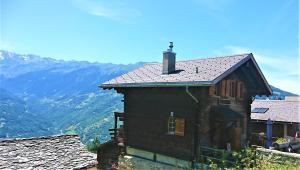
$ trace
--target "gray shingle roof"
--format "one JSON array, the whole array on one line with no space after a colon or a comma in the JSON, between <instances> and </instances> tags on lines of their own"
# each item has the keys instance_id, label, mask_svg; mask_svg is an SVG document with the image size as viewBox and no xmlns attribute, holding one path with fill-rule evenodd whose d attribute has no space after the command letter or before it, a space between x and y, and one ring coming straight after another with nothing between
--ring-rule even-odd
<instances>
[{"instance_id":1,"label":"gray shingle roof","mask_svg":"<svg viewBox=\"0 0 300 170\"><path fill-rule=\"evenodd\" d=\"M0 169L78 169L90 167L93 167L97 165L97 155L93 153L88 152L84 147L80 140L79 136L75 135L59 135L61 136L41 137L36 138L12 139L7 139L0 141Z\"/></svg>"},{"instance_id":2,"label":"gray shingle roof","mask_svg":"<svg viewBox=\"0 0 300 170\"><path fill-rule=\"evenodd\" d=\"M183 86L187 85L192 86L196 86L211 85L216 83L232 72L237 68L247 61L252 59L263 79L265 79L257 65L254 59L252 53L248 54L241 54L229 56L210 58L192 60L184 61L176 61L176 72L171 74L165 75L162 74L162 63L157 63L147 64L139 68L122 75L113 79L103 83L100 87L106 88L119 87L146 87L169 86ZM196 67L198 67L198 73L196 73ZM266 81L265 82L269 88L269 86Z\"/></svg>"},{"instance_id":3,"label":"gray shingle roof","mask_svg":"<svg viewBox=\"0 0 300 170\"><path fill-rule=\"evenodd\" d=\"M251 113L251 119L256 120L268 120L269 118L273 121L288 122L300 123L300 101L296 101L276 100L254 100L252 104L251 105L251 109L258 108L269 108L269 110L264 113Z\"/></svg>"}]
</instances>

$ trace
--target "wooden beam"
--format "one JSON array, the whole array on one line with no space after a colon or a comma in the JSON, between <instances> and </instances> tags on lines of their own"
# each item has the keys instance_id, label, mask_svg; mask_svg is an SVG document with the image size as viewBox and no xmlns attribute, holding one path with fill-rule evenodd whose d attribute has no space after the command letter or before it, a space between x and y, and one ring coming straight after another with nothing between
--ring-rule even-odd
<instances>
[{"instance_id":1,"label":"wooden beam","mask_svg":"<svg viewBox=\"0 0 300 170\"><path fill-rule=\"evenodd\" d=\"M287 136L287 124L284 124L284 138L288 137Z\"/></svg>"},{"instance_id":2,"label":"wooden beam","mask_svg":"<svg viewBox=\"0 0 300 170\"><path fill-rule=\"evenodd\" d=\"M255 66L251 66L250 68L249 66L249 70L248 68L251 77L253 77L253 79L257 80L257 85L261 88L265 90L263 91L268 91L266 88L265 84L263 80L257 71L254 67ZM261 90L258 91L259 95L261 95ZM267 94L262 94L265 95Z\"/></svg>"},{"instance_id":3,"label":"wooden beam","mask_svg":"<svg viewBox=\"0 0 300 170\"><path fill-rule=\"evenodd\" d=\"M114 115L118 117L124 117L124 112L114 112Z\"/></svg>"},{"instance_id":4,"label":"wooden beam","mask_svg":"<svg viewBox=\"0 0 300 170\"><path fill-rule=\"evenodd\" d=\"M115 113L114 118L114 129L117 129L117 125L118 119L116 118L118 118Z\"/></svg>"},{"instance_id":5,"label":"wooden beam","mask_svg":"<svg viewBox=\"0 0 300 170\"><path fill-rule=\"evenodd\" d=\"M257 84L254 82L252 77L250 77L252 76L248 74L248 69L244 68L246 67L241 67L241 71L244 76L246 79L245 84L248 84L253 88L257 87Z\"/></svg>"},{"instance_id":6,"label":"wooden beam","mask_svg":"<svg viewBox=\"0 0 300 170\"><path fill-rule=\"evenodd\" d=\"M245 77L243 72L242 72L241 68L236 72L236 76L237 75L239 80L241 80L244 84L245 88L248 89L254 88L251 84L247 83L248 81L246 77Z\"/></svg>"}]
</instances>

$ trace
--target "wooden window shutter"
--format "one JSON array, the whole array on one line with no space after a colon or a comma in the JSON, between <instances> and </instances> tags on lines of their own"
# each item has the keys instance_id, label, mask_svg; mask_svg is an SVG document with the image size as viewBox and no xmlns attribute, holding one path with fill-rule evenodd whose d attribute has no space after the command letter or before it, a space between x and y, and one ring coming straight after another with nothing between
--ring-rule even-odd
<instances>
[{"instance_id":1,"label":"wooden window shutter","mask_svg":"<svg viewBox=\"0 0 300 170\"><path fill-rule=\"evenodd\" d=\"M237 82L237 95L236 93L237 98L240 98L240 94L241 90L240 91L241 86L241 82Z\"/></svg>"},{"instance_id":2,"label":"wooden window shutter","mask_svg":"<svg viewBox=\"0 0 300 170\"><path fill-rule=\"evenodd\" d=\"M231 89L230 92L230 96L232 97L236 97L236 93L237 89L236 85L237 87L236 82L235 80L232 80L230 84L231 84L230 89Z\"/></svg>"},{"instance_id":3,"label":"wooden window shutter","mask_svg":"<svg viewBox=\"0 0 300 170\"><path fill-rule=\"evenodd\" d=\"M236 97L238 97L237 94L238 86L238 82L236 81L234 81L234 97L238 98Z\"/></svg>"},{"instance_id":4,"label":"wooden window shutter","mask_svg":"<svg viewBox=\"0 0 300 170\"><path fill-rule=\"evenodd\" d=\"M231 80L227 80L226 83L226 97L229 97L230 95L230 89L231 91L230 86Z\"/></svg>"},{"instance_id":5,"label":"wooden window shutter","mask_svg":"<svg viewBox=\"0 0 300 170\"><path fill-rule=\"evenodd\" d=\"M223 80L221 82L221 96L225 97L223 96L225 96L226 82L227 81Z\"/></svg>"},{"instance_id":6,"label":"wooden window shutter","mask_svg":"<svg viewBox=\"0 0 300 170\"><path fill-rule=\"evenodd\" d=\"M209 94L212 95L216 95L216 88L214 84L213 86L209 87Z\"/></svg>"},{"instance_id":7,"label":"wooden window shutter","mask_svg":"<svg viewBox=\"0 0 300 170\"><path fill-rule=\"evenodd\" d=\"M233 81L230 81L230 96L233 97Z\"/></svg>"},{"instance_id":8,"label":"wooden window shutter","mask_svg":"<svg viewBox=\"0 0 300 170\"><path fill-rule=\"evenodd\" d=\"M216 95L219 96L220 96L221 92L220 94L221 88L221 82L219 82L218 84L217 82L215 89L216 87Z\"/></svg>"},{"instance_id":9,"label":"wooden window shutter","mask_svg":"<svg viewBox=\"0 0 300 170\"><path fill-rule=\"evenodd\" d=\"M244 92L244 86L242 82L240 85L240 98L243 99L243 98L244 94L243 96Z\"/></svg>"},{"instance_id":10,"label":"wooden window shutter","mask_svg":"<svg viewBox=\"0 0 300 170\"><path fill-rule=\"evenodd\" d=\"M185 119L183 118L176 118L176 124L175 135L182 136L184 136L185 124Z\"/></svg>"}]
</instances>

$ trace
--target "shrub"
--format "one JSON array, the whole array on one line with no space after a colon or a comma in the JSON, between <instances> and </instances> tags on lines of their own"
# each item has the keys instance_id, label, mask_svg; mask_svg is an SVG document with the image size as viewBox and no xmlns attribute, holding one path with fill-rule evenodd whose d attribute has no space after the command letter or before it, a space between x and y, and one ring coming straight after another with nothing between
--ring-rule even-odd
<instances>
[{"instance_id":1,"label":"shrub","mask_svg":"<svg viewBox=\"0 0 300 170\"><path fill-rule=\"evenodd\" d=\"M277 138L275 142L276 143L283 143L288 142L288 140L284 138Z\"/></svg>"},{"instance_id":2,"label":"shrub","mask_svg":"<svg viewBox=\"0 0 300 170\"><path fill-rule=\"evenodd\" d=\"M87 150L91 152L97 153L97 151L99 148L101 144L100 145L100 141L96 136L91 143L90 141L89 145L88 143L87 146Z\"/></svg>"},{"instance_id":3,"label":"shrub","mask_svg":"<svg viewBox=\"0 0 300 170\"><path fill-rule=\"evenodd\" d=\"M261 155L256 153L255 150L249 149L251 148L247 148L239 152L234 152L233 151L231 160L232 159L234 163L233 165L223 164L218 164L211 162L211 164L209 165L211 169L222 169L233 170L237 169L254 170L262 170L260 169L269 170L279 170L283 169L288 170L296 170L300 169L300 163L296 161L292 161L288 159L284 159L281 157L277 155L270 154L266 156L267 155ZM223 162L228 161L228 158L227 160L223 160Z\"/></svg>"}]
</instances>

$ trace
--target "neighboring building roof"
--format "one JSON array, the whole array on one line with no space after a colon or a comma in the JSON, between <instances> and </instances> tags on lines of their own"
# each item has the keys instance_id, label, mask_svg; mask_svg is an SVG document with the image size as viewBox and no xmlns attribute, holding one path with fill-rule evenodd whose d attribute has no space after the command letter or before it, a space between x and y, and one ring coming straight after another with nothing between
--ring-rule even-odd
<instances>
[{"instance_id":1,"label":"neighboring building roof","mask_svg":"<svg viewBox=\"0 0 300 170\"><path fill-rule=\"evenodd\" d=\"M300 123L300 101L277 100L259 100L255 99L251 105L251 110L255 109L256 108L268 108L268 110L264 113L251 113L251 119L256 120L268 120L269 118L273 121L287 122L289 123L293 122L296 123Z\"/></svg>"},{"instance_id":2,"label":"neighboring building roof","mask_svg":"<svg viewBox=\"0 0 300 170\"><path fill-rule=\"evenodd\" d=\"M147 64L139 68L115 78L104 83L100 86L104 88L125 87L150 87L173 86L202 86L215 84L234 71L240 66L246 62L252 60L259 73L271 94L272 91L257 64L251 52L250 54L241 54L229 56L210 58L192 60L182 61L176 61L176 72L169 74L162 74L162 63L157 63ZM198 73L196 73L196 69L198 66Z\"/></svg>"},{"instance_id":3,"label":"neighboring building roof","mask_svg":"<svg viewBox=\"0 0 300 170\"><path fill-rule=\"evenodd\" d=\"M33 138L9 139L0 140L0 169L84 169L97 166L97 155L93 153L88 152L80 141L79 136L75 135L62 135L58 136L43 137Z\"/></svg>"}]
</instances>

